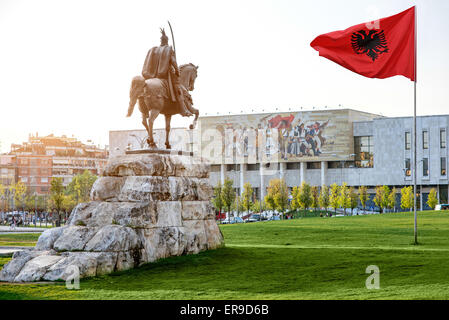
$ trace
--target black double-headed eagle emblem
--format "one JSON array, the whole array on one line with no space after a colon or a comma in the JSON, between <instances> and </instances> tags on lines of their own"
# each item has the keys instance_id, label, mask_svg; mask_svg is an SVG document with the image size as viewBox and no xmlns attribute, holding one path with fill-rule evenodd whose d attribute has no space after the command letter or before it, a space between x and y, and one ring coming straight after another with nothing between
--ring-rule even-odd
<instances>
[{"instance_id":1,"label":"black double-headed eagle emblem","mask_svg":"<svg viewBox=\"0 0 449 320\"><path fill-rule=\"evenodd\" d=\"M373 63L379 56L379 55L388 51L387 43L384 32L383 30L369 30L368 33L364 30L360 30L351 34L351 44L353 49L356 54L365 54L372 59Z\"/></svg>"}]
</instances>

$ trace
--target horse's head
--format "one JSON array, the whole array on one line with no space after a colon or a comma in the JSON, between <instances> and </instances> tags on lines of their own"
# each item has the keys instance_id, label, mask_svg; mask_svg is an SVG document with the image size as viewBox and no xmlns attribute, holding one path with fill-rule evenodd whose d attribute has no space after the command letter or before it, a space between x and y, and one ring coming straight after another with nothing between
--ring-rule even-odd
<instances>
[{"instance_id":1,"label":"horse's head","mask_svg":"<svg viewBox=\"0 0 449 320\"><path fill-rule=\"evenodd\" d=\"M194 85L197 75L197 70L200 66L196 66L191 63L187 64L185 64L180 66L180 83L189 91L193 91L194 89Z\"/></svg>"}]
</instances>

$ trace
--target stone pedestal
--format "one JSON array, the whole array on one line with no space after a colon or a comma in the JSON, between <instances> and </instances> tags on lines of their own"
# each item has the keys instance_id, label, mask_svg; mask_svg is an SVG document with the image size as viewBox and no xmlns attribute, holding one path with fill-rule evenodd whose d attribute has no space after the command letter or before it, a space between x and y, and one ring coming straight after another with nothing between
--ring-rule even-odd
<instances>
[{"instance_id":1,"label":"stone pedestal","mask_svg":"<svg viewBox=\"0 0 449 320\"><path fill-rule=\"evenodd\" d=\"M208 180L210 166L190 156L151 153L153 154L130 154L111 158L102 176L94 183L91 193L91 202L79 204L72 212L66 226L47 230L40 236L34 249L15 253L12 260L0 271L0 281L16 282L66 279L72 272L69 266L76 265L79 269L81 277L94 276L131 268L166 257L190 254L223 246L223 237L215 221L214 210L210 202L214 190Z\"/></svg>"}]
</instances>

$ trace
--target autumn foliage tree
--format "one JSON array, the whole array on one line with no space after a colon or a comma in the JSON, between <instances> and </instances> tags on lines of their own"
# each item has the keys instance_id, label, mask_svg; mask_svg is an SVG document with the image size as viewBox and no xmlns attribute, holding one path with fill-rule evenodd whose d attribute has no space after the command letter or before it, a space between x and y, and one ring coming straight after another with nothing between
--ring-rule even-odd
<instances>
[{"instance_id":1,"label":"autumn foliage tree","mask_svg":"<svg viewBox=\"0 0 449 320\"><path fill-rule=\"evenodd\" d=\"M428 194L427 205L433 210L434 210L438 202L436 189L432 188L430 191L429 196Z\"/></svg>"},{"instance_id":2,"label":"autumn foliage tree","mask_svg":"<svg viewBox=\"0 0 449 320\"><path fill-rule=\"evenodd\" d=\"M413 189L412 185L407 187L403 187L401 190L401 208L406 209L410 209L410 212L414 204Z\"/></svg>"},{"instance_id":3,"label":"autumn foliage tree","mask_svg":"<svg viewBox=\"0 0 449 320\"><path fill-rule=\"evenodd\" d=\"M320 207L325 209L327 211L328 206L329 208L329 188L325 185L321 187L319 198L319 203Z\"/></svg>"}]
</instances>

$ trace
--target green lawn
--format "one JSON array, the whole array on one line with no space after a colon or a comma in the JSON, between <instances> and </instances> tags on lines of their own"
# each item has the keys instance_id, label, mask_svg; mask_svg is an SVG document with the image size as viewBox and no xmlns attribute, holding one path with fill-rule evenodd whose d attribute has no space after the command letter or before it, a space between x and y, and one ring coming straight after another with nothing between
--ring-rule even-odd
<instances>
[{"instance_id":1,"label":"green lawn","mask_svg":"<svg viewBox=\"0 0 449 320\"><path fill-rule=\"evenodd\" d=\"M449 212L424 212L419 214L419 246L413 246L413 215L409 213L323 218L309 218L220 226L225 237L226 248L206 252L196 255L170 258L132 270L101 277L81 280L81 290L73 291L65 289L64 283L48 284L0 284L0 299L449 299ZM368 265L377 265L380 269L380 290L369 290L365 288L365 281L368 275L364 271ZM8 260L0 257L0 267Z\"/></svg>"},{"instance_id":2,"label":"green lawn","mask_svg":"<svg viewBox=\"0 0 449 320\"><path fill-rule=\"evenodd\" d=\"M11 232L11 233L4 234L0 234L0 246L34 246L36 243L38 239L41 234L39 233L34 233L16 234Z\"/></svg>"}]
</instances>

